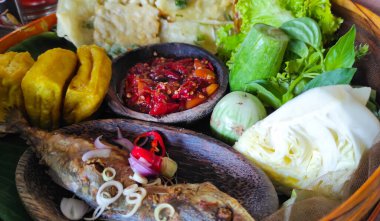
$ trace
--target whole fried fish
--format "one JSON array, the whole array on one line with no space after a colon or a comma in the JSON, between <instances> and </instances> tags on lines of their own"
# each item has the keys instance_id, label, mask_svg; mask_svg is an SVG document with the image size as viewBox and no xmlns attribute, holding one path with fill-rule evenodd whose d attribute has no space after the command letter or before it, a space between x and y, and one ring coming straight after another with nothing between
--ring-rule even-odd
<instances>
[{"instance_id":1,"label":"whole fried fish","mask_svg":"<svg viewBox=\"0 0 380 221\"><path fill-rule=\"evenodd\" d=\"M115 169L116 173L114 180L121 182L124 188L136 183L128 177L134 175L128 161L129 154L115 146L110 145L111 151L109 157L105 158L94 157L86 161L81 160L84 153L97 149L92 142L77 136L73 136L57 132L49 132L28 126L26 122L19 121L1 129L8 131L17 131L33 148L38 156L41 158L41 162L49 167L54 174L54 179L57 183L75 194L87 203L93 208L97 207L96 196L100 186L106 181L103 181L102 174L104 168L111 167ZM119 220L155 220L154 215L154 211L157 205L163 203L168 203L174 207L176 213L169 220L242 220L247 221L254 220L246 210L242 207L238 201L225 193L221 191L209 182L198 184L179 184L168 186L146 186L147 195L143 200L141 206L133 216L128 218L122 217L132 209L132 206L126 204L125 197L121 197L107 208L101 216L102 219Z\"/></svg>"}]
</instances>

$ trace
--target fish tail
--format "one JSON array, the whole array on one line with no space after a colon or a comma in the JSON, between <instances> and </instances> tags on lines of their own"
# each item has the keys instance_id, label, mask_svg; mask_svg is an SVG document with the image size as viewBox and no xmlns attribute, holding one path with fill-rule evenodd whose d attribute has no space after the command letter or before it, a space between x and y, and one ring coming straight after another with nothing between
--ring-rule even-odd
<instances>
[{"instance_id":1,"label":"fish tail","mask_svg":"<svg viewBox=\"0 0 380 221\"><path fill-rule=\"evenodd\" d=\"M22 129L29 127L29 125L22 112L19 110L15 108L7 106L5 102L0 100L0 136L3 136L7 134L20 133L24 130Z\"/></svg>"}]
</instances>

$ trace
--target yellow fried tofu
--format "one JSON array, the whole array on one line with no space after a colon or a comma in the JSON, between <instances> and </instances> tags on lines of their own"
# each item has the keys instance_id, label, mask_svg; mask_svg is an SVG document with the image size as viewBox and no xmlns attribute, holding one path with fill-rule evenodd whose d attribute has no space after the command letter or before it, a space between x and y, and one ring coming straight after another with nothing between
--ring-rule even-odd
<instances>
[{"instance_id":1,"label":"yellow fried tofu","mask_svg":"<svg viewBox=\"0 0 380 221\"><path fill-rule=\"evenodd\" d=\"M67 86L76 70L77 58L76 54L74 52L64 49L56 48L47 51L39 56L37 60L31 68L26 74L21 84L22 90L24 96L25 108L30 121L34 126L38 126L44 129L53 129L59 127L63 98Z\"/></svg>"},{"instance_id":2,"label":"yellow fried tofu","mask_svg":"<svg viewBox=\"0 0 380 221\"><path fill-rule=\"evenodd\" d=\"M26 73L31 67L35 63L29 52L23 52L19 53L15 52L9 52L4 54L0 54L0 96L2 99L3 105L8 108L14 108L23 109L23 97L21 87L21 82Z\"/></svg>"},{"instance_id":3,"label":"yellow fried tofu","mask_svg":"<svg viewBox=\"0 0 380 221\"><path fill-rule=\"evenodd\" d=\"M65 96L63 114L64 121L68 124L77 123L89 117L98 109L107 93L112 73L112 63L106 54L105 50L95 45L83 46L78 48L77 53L80 64L78 72L71 81L69 85Z\"/></svg>"}]
</instances>

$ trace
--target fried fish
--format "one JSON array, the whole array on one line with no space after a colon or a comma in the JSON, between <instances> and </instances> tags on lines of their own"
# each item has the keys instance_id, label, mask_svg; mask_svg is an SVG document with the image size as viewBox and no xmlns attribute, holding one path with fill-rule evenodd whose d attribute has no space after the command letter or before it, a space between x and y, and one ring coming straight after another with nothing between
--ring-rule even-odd
<instances>
[{"instance_id":1,"label":"fried fish","mask_svg":"<svg viewBox=\"0 0 380 221\"><path fill-rule=\"evenodd\" d=\"M87 140L78 136L68 135L57 131L53 132L49 132L28 126L27 123L22 120L7 126L6 130L20 133L23 138L29 143L40 158L42 163L49 166L54 175L54 179L59 185L72 192L93 208L99 207L97 200L98 191L105 182L102 176L103 168L113 168L116 173L114 180L120 182L124 188L136 185L136 182L129 177L134 173L129 165L128 158L129 154L125 151L115 146L109 145L109 155L106 157L91 157L87 159L83 159L84 154L97 149L92 141ZM119 220L155 220L155 209L158 205L167 204L173 206L175 213L170 215L170 220L243 220L245 221L254 220L238 201L220 190L209 182L198 184L177 184L169 186L164 185L144 186L146 194L143 198L141 205L133 215L127 218L124 216L134 208L126 202L127 197L120 197L105 209L101 217L102 219ZM116 195L116 188L109 188L110 198Z\"/></svg>"}]
</instances>

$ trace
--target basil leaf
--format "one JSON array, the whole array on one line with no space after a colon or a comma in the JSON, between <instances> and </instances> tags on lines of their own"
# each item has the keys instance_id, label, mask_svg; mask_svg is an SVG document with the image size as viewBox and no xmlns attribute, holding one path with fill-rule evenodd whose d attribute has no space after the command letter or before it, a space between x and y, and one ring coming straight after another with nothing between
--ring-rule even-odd
<instances>
[{"instance_id":1,"label":"basil leaf","mask_svg":"<svg viewBox=\"0 0 380 221\"><path fill-rule=\"evenodd\" d=\"M338 69L331 71L325 72L317 76L313 79L304 87L303 92L316 87L327 86L331 85L348 84L350 83L357 69L355 68L340 68L342 69Z\"/></svg>"},{"instance_id":2,"label":"basil leaf","mask_svg":"<svg viewBox=\"0 0 380 221\"><path fill-rule=\"evenodd\" d=\"M279 28L281 29L292 39L294 39L302 41L310 45L317 50L320 50L322 47L322 37L320 29L317 23L312 19L307 17L302 17L304 18L299 18L291 20L282 24L283 25Z\"/></svg>"},{"instance_id":3,"label":"basil leaf","mask_svg":"<svg viewBox=\"0 0 380 221\"><path fill-rule=\"evenodd\" d=\"M293 39L294 40L289 41L287 50L297 55L301 58L303 58L307 56L309 52L309 50L306 44L302 41Z\"/></svg>"},{"instance_id":4,"label":"basil leaf","mask_svg":"<svg viewBox=\"0 0 380 221\"><path fill-rule=\"evenodd\" d=\"M332 47L330 49L327 54L325 58L325 67L326 71L333 70L339 68L351 68L355 61L355 47L354 43L355 41L356 31L355 26L352 26L350 30L338 40L336 44Z\"/></svg>"}]
</instances>

